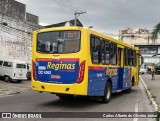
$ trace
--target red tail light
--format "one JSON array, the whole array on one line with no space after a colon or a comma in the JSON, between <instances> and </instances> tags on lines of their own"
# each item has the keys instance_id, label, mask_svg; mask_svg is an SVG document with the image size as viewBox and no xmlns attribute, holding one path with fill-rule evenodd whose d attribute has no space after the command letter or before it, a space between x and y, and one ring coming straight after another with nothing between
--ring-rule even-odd
<instances>
[{"instance_id":1,"label":"red tail light","mask_svg":"<svg viewBox=\"0 0 160 121\"><path fill-rule=\"evenodd\" d=\"M32 67L33 79L36 81L37 80L36 75L36 68L35 63L32 59Z\"/></svg>"},{"instance_id":2,"label":"red tail light","mask_svg":"<svg viewBox=\"0 0 160 121\"><path fill-rule=\"evenodd\" d=\"M85 61L84 61L82 62L81 63L79 69L79 74L77 83L79 84L82 83L83 79L84 81L85 68Z\"/></svg>"}]
</instances>

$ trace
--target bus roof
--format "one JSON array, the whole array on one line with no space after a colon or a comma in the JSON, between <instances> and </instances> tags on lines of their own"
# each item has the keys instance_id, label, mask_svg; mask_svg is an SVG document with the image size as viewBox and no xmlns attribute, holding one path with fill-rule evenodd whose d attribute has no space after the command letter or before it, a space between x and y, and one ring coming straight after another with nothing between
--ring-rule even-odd
<instances>
[{"instance_id":1,"label":"bus roof","mask_svg":"<svg viewBox=\"0 0 160 121\"><path fill-rule=\"evenodd\" d=\"M90 31L91 34L96 34L96 35L101 37L105 39L105 38L116 43L121 45L124 46L134 49L138 51L139 50L138 47L133 46L135 45L131 45L122 41L115 39L107 35L91 29L87 27L83 27L71 26L65 26L61 27L57 27L51 28L46 28L34 31L37 33L45 32L59 30L83 30L81 29L85 30Z\"/></svg>"}]
</instances>

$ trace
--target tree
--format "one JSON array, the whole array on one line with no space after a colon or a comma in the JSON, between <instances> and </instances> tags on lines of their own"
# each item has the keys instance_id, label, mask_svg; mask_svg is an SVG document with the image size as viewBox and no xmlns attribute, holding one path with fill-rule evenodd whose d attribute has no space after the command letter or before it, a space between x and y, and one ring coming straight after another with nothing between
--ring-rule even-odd
<instances>
[{"instance_id":1,"label":"tree","mask_svg":"<svg viewBox=\"0 0 160 121\"><path fill-rule=\"evenodd\" d=\"M154 42L158 39L158 35L160 32L160 23L158 23L154 28L154 30L152 32L151 38L154 43L156 43Z\"/></svg>"}]
</instances>

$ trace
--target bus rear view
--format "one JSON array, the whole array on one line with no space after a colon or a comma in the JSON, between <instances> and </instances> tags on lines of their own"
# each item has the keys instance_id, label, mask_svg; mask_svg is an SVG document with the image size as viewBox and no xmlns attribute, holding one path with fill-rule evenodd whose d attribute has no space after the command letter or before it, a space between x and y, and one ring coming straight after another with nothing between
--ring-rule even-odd
<instances>
[{"instance_id":1,"label":"bus rear view","mask_svg":"<svg viewBox=\"0 0 160 121\"><path fill-rule=\"evenodd\" d=\"M69 97L75 95L79 95L99 97L101 98L102 102L106 103L110 102L111 94L114 93L123 91L130 92L133 86L138 85L139 79L139 74L138 76L139 68L139 52L138 48L128 44L105 35L84 27L61 27L59 28L54 28L39 30L35 32L33 36L32 55L32 89L36 91L43 92L49 92L57 95L61 98Z\"/></svg>"},{"instance_id":2,"label":"bus rear view","mask_svg":"<svg viewBox=\"0 0 160 121\"><path fill-rule=\"evenodd\" d=\"M87 85L85 81L83 81L85 77L84 78L85 66L85 61L84 59L86 55L81 51L86 47L82 47L81 44L82 32L76 28L79 28L77 27L73 27L69 29L65 28L59 28L50 30L46 29L34 32L33 39L32 61L32 90L38 91L41 92L49 92L55 94L56 94L60 97L62 97L70 95L87 95Z\"/></svg>"}]
</instances>

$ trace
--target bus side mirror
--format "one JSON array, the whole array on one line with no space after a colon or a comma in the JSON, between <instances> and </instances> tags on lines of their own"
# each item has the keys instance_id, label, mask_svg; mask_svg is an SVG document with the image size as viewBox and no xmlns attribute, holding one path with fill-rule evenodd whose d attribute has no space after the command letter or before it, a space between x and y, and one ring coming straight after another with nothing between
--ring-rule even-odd
<instances>
[{"instance_id":1,"label":"bus side mirror","mask_svg":"<svg viewBox=\"0 0 160 121\"><path fill-rule=\"evenodd\" d=\"M142 55L140 53L139 57L140 55L140 59L139 66L140 66L144 63L144 59Z\"/></svg>"}]
</instances>

